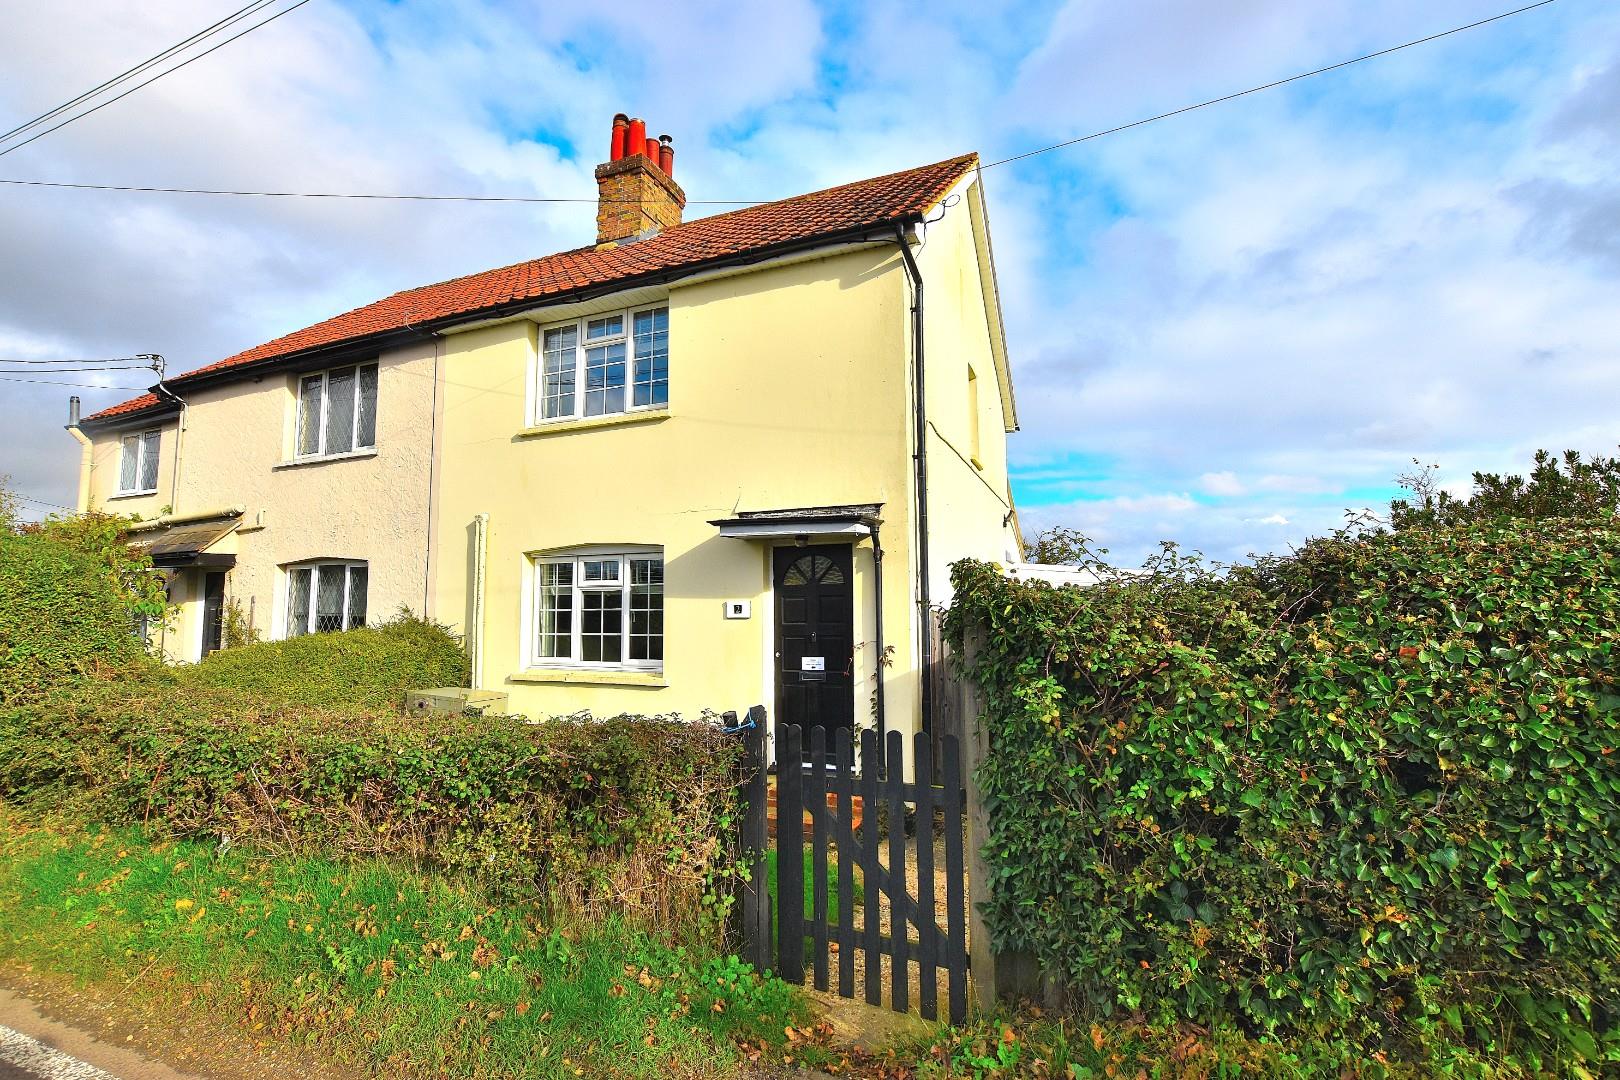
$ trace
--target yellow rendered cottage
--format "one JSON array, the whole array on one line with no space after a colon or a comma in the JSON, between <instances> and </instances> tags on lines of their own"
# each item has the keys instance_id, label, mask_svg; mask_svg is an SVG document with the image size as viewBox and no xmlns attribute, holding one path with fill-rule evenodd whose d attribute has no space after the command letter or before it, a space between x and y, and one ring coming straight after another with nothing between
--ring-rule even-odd
<instances>
[{"instance_id":1,"label":"yellow rendered cottage","mask_svg":"<svg viewBox=\"0 0 1620 1080\"><path fill-rule=\"evenodd\" d=\"M180 617L159 634L166 655L187 662L220 647L227 603L271 638L360 626L405 606L451 626L468 643L475 687L504 694L510 710L537 718L581 712L696 715L761 705L791 723L916 731L923 723L932 610L949 601L948 564L961 557L1016 561L1020 546L1006 469L1005 434L1017 429L982 183L974 155L684 223L671 143L621 115L613 123L610 160L598 167L598 232L593 245L397 294L152 387L152 393L85 418L70 429L83 444L79 507L142 515L137 537L170 572Z\"/></svg>"}]
</instances>

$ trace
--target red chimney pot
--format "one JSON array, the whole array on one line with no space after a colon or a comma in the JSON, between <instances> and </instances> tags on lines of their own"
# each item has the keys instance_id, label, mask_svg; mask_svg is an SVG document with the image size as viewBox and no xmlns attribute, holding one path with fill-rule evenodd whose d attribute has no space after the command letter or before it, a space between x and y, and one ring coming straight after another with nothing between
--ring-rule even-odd
<instances>
[{"instance_id":1,"label":"red chimney pot","mask_svg":"<svg viewBox=\"0 0 1620 1080\"><path fill-rule=\"evenodd\" d=\"M610 160L616 161L622 159L625 155L626 139L629 119L623 112L615 115L612 125Z\"/></svg>"},{"instance_id":2,"label":"red chimney pot","mask_svg":"<svg viewBox=\"0 0 1620 1080\"><path fill-rule=\"evenodd\" d=\"M673 170L674 154L671 135L660 135L658 163L660 168L668 176L673 178Z\"/></svg>"},{"instance_id":3,"label":"red chimney pot","mask_svg":"<svg viewBox=\"0 0 1620 1080\"><path fill-rule=\"evenodd\" d=\"M633 156L644 152L644 145L646 141L645 122L639 118L633 118L629 121L624 152L625 157Z\"/></svg>"},{"instance_id":4,"label":"red chimney pot","mask_svg":"<svg viewBox=\"0 0 1620 1080\"><path fill-rule=\"evenodd\" d=\"M659 142L655 137L647 136L644 140L644 153L648 157L652 164L657 165L659 160Z\"/></svg>"}]
</instances>

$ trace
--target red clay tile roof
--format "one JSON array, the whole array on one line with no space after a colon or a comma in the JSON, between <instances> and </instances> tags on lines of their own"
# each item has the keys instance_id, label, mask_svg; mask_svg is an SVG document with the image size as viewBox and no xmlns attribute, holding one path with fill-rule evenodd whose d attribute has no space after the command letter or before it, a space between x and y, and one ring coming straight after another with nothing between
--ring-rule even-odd
<instances>
[{"instance_id":1,"label":"red clay tile roof","mask_svg":"<svg viewBox=\"0 0 1620 1080\"><path fill-rule=\"evenodd\" d=\"M515 302L541 301L583 289L624 281L776 246L897 223L925 214L976 164L977 156L970 154L929 165L688 222L641 241L608 249L580 248L435 284L404 291L168 380L172 385L226 369L442 320L472 315ZM111 419L149 409L162 403L154 394L147 394L85 417L90 421Z\"/></svg>"}]
</instances>

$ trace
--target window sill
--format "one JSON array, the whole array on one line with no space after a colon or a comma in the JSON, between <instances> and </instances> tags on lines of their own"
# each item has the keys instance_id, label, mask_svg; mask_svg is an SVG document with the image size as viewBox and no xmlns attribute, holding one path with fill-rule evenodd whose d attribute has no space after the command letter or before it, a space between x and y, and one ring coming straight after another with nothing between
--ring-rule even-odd
<instances>
[{"instance_id":1,"label":"window sill","mask_svg":"<svg viewBox=\"0 0 1620 1080\"><path fill-rule=\"evenodd\" d=\"M148 497L158 494L158 488L128 491L121 491L107 496L105 500L110 501L121 499Z\"/></svg>"},{"instance_id":2,"label":"window sill","mask_svg":"<svg viewBox=\"0 0 1620 1080\"><path fill-rule=\"evenodd\" d=\"M330 462L371 458L376 457L378 452L376 448L365 449L336 454L298 458L276 463L271 466L272 471L323 464Z\"/></svg>"},{"instance_id":3,"label":"window sill","mask_svg":"<svg viewBox=\"0 0 1620 1080\"><path fill-rule=\"evenodd\" d=\"M531 668L508 676L506 681L512 683L603 685L660 688L669 686L662 671L640 670L597 670L566 668Z\"/></svg>"},{"instance_id":4,"label":"window sill","mask_svg":"<svg viewBox=\"0 0 1620 1080\"><path fill-rule=\"evenodd\" d=\"M670 415L667 407L640 410L632 412L544 421L538 424L525 428L518 432L518 438L540 437L560 433L632 424L656 422L667 419Z\"/></svg>"}]
</instances>

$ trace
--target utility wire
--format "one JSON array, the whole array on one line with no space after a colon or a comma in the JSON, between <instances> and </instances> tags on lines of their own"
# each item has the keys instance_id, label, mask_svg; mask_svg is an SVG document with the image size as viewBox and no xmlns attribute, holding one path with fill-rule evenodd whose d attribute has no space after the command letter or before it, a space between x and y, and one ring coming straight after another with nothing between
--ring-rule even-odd
<instances>
[{"instance_id":1,"label":"utility wire","mask_svg":"<svg viewBox=\"0 0 1620 1080\"><path fill-rule=\"evenodd\" d=\"M162 61L217 30L238 20L256 8L262 8L275 0L254 0L238 11L91 89L56 107L0 135L0 142L4 142L49 120Z\"/></svg>"},{"instance_id":2,"label":"utility wire","mask_svg":"<svg viewBox=\"0 0 1620 1080\"><path fill-rule=\"evenodd\" d=\"M19 501L37 506L73 512L73 508L11 491L9 494Z\"/></svg>"},{"instance_id":3,"label":"utility wire","mask_svg":"<svg viewBox=\"0 0 1620 1080\"><path fill-rule=\"evenodd\" d=\"M1540 0L1534 3L1444 31L1327 66L1037 149L994 161L982 166L987 169L1019 161L1039 155L1313 77L1490 24L1551 4L1556 0ZM599 199L519 196L481 196L259 191L59 182L0 178L0 184L65 189L224 196L453 202L512 203L595 203ZM765 200L692 200L687 205L754 205Z\"/></svg>"},{"instance_id":4,"label":"utility wire","mask_svg":"<svg viewBox=\"0 0 1620 1080\"><path fill-rule=\"evenodd\" d=\"M640 200L631 198L608 200L598 198L485 195L475 196L423 194L391 194L234 190L58 182L11 179L0 179L0 184L86 190L287 198L350 199L446 202L558 204L564 203L633 202ZM687 205L756 205L773 200L688 200Z\"/></svg>"},{"instance_id":5,"label":"utility wire","mask_svg":"<svg viewBox=\"0 0 1620 1080\"><path fill-rule=\"evenodd\" d=\"M53 366L60 364L133 364L138 360L150 367L153 362L151 356L142 355L140 356L102 356L102 358L86 359L11 359L0 357L0 368L9 368L18 364L49 364Z\"/></svg>"},{"instance_id":6,"label":"utility wire","mask_svg":"<svg viewBox=\"0 0 1620 1080\"><path fill-rule=\"evenodd\" d=\"M0 374L15 375L57 374L64 373L116 371L127 370L157 370L152 365L143 364L139 365L79 366L52 368L42 372L38 370L27 368L10 368L0 367Z\"/></svg>"},{"instance_id":7,"label":"utility wire","mask_svg":"<svg viewBox=\"0 0 1620 1080\"><path fill-rule=\"evenodd\" d=\"M243 36L272 22L309 2L309 0L297 0L293 4L202 51L134 86L84 111L71 115L52 126L36 133L0 151L2 157L77 120L82 119L152 83L183 68L193 62L206 56Z\"/></svg>"},{"instance_id":8,"label":"utility wire","mask_svg":"<svg viewBox=\"0 0 1620 1080\"><path fill-rule=\"evenodd\" d=\"M1320 68L1125 124L994 161L982 166L987 169L1011 163L1218 104L1320 75L1480 27L1549 5L1556 0L1540 0L1535 3L1467 24Z\"/></svg>"},{"instance_id":9,"label":"utility wire","mask_svg":"<svg viewBox=\"0 0 1620 1080\"><path fill-rule=\"evenodd\" d=\"M145 391L147 387L105 386L100 384L35 378L0 376L0 381L22 383L42 384L85 388L102 390L133 391Z\"/></svg>"}]
</instances>

